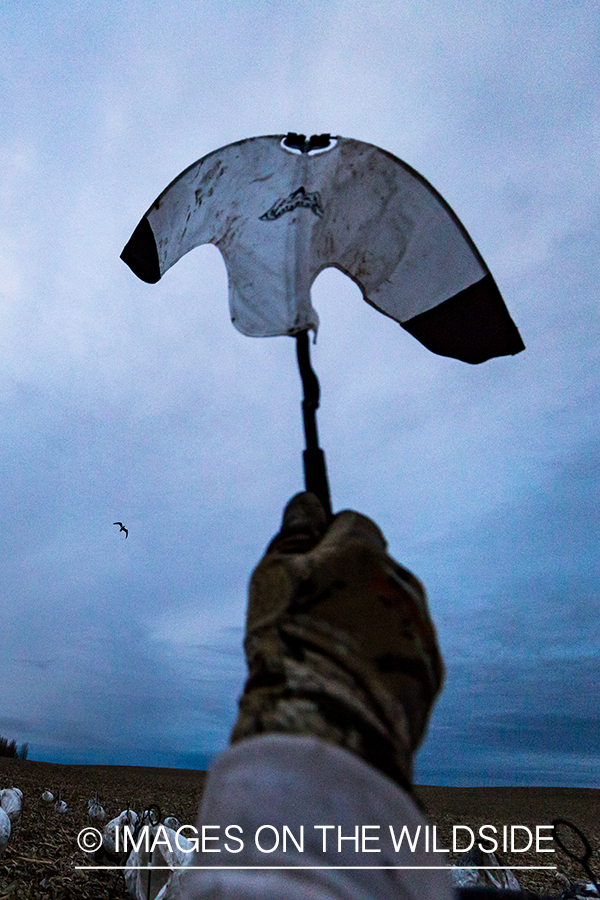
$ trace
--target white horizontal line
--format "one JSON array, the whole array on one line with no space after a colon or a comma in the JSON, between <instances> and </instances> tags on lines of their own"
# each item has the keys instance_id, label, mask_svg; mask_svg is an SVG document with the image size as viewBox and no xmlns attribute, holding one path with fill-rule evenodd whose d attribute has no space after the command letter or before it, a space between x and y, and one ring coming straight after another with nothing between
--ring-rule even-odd
<instances>
[{"instance_id":1,"label":"white horizontal line","mask_svg":"<svg viewBox=\"0 0 600 900\"><path fill-rule=\"evenodd\" d=\"M226 865L222 866L193 866L189 865L176 867L166 866L74 866L79 870L119 870L126 871L167 870L171 871L184 870L282 870L290 869L295 870L390 870L446 870L450 869L459 870L474 870L478 869L485 870L556 870L558 866L333 866L271 866L267 865L247 866Z\"/></svg>"}]
</instances>

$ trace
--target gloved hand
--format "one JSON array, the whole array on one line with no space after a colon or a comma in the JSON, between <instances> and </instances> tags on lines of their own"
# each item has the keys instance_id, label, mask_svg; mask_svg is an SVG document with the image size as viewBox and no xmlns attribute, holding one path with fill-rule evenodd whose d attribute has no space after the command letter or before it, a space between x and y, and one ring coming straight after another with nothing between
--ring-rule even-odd
<instances>
[{"instance_id":1,"label":"gloved hand","mask_svg":"<svg viewBox=\"0 0 600 900\"><path fill-rule=\"evenodd\" d=\"M328 527L322 504L312 493L300 493L291 499L284 512L282 526L254 572L250 583L245 645L250 675L239 703L240 709L231 742L271 732L313 736L336 744L356 754L410 791L412 780L412 755L422 739L432 705L443 680L443 666L423 586L410 572L396 563L386 552L387 542L373 521L351 510L338 513Z\"/></svg>"}]
</instances>

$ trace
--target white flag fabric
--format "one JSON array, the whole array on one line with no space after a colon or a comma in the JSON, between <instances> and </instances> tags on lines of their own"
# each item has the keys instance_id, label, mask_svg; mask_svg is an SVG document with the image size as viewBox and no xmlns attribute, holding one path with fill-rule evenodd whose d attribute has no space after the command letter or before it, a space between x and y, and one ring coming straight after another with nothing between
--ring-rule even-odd
<instances>
[{"instance_id":1,"label":"white flag fabric","mask_svg":"<svg viewBox=\"0 0 600 900\"><path fill-rule=\"evenodd\" d=\"M121 256L139 278L153 284L186 253L205 242L215 244L223 254L228 272L230 316L237 329L248 336L293 335L305 329L318 329L318 316L311 303L310 288L317 275L327 267L337 267L357 283L366 301L398 322L433 352L475 363L497 356L517 353L525 347L488 269L457 216L428 182L405 163L374 145L338 136L325 149L294 153L281 135L250 138L212 152L189 167L170 184L144 215Z\"/></svg>"}]
</instances>

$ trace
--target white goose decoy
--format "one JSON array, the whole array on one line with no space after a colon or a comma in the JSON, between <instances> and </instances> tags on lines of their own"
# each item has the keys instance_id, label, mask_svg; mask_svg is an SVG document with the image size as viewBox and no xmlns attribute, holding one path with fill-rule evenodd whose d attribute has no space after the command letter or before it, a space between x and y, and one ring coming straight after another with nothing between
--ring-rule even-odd
<instances>
[{"instance_id":1,"label":"white goose decoy","mask_svg":"<svg viewBox=\"0 0 600 900\"><path fill-rule=\"evenodd\" d=\"M139 849L133 849L128 857L123 874L129 893L134 897L147 897L148 875L148 867L151 867L152 896L157 900L172 900L185 896L182 881L185 877L185 867L193 865L194 855L194 845L192 841L162 824L150 825L149 832L151 836L148 849L153 846L152 852L146 852L146 848L140 843Z\"/></svg>"},{"instance_id":2,"label":"white goose decoy","mask_svg":"<svg viewBox=\"0 0 600 900\"><path fill-rule=\"evenodd\" d=\"M18 821L21 815L22 803L22 799L23 795L21 790L15 787L6 789L0 791L0 806L8 816L13 826Z\"/></svg>"},{"instance_id":3,"label":"white goose decoy","mask_svg":"<svg viewBox=\"0 0 600 900\"><path fill-rule=\"evenodd\" d=\"M100 803L98 792L96 792L95 799L88 801L88 815L91 820L99 822L104 821L106 814Z\"/></svg>"},{"instance_id":4,"label":"white goose decoy","mask_svg":"<svg viewBox=\"0 0 600 900\"><path fill-rule=\"evenodd\" d=\"M54 796L50 791L46 790L41 796L41 798L44 802L49 803L54 801Z\"/></svg>"},{"instance_id":5,"label":"white goose decoy","mask_svg":"<svg viewBox=\"0 0 600 900\"><path fill-rule=\"evenodd\" d=\"M3 855L9 840L11 831L11 823L9 818L5 811L0 806L0 857Z\"/></svg>"},{"instance_id":6,"label":"white goose decoy","mask_svg":"<svg viewBox=\"0 0 600 900\"><path fill-rule=\"evenodd\" d=\"M138 816L131 808L123 811L119 815L108 822L103 831L103 846L105 850L116 858L118 854L116 850L116 833L119 832L119 845L122 850L125 834L125 828L129 827L129 833L132 834L138 821Z\"/></svg>"},{"instance_id":7,"label":"white goose decoy","mask_svg":"<svg viewBox=\"0 0 600 900\"><path fill-rule=\"evenodd\" d=\"M54 805L54 808L57 813L65 813L67 810L67 806L66 802L62 800L62 790L63 789L59 790L58 798Z\"/></svg>"}]
</instances>

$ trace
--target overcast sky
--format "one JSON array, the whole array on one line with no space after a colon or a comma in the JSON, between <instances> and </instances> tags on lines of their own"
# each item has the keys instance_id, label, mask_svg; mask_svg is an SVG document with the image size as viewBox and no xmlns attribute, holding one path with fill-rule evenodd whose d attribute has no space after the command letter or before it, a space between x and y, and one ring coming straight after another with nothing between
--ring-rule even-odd
<instances>
[{"instance_id":1,"label":"overcast sky","mask_svg":"<svg viewBox=\"0 0 600 900\"><path fill-rule=\"evenodd\" d=\"M453 207L483 255L526 344L525 352L474 366L435 355L363 301L357 287L336 270L322 272L312 290L321 325L312 359L321 381L320 438L327 455L334 509L352 507L374 518L388 537L391 553L425 582L447 666L447 681L417 763L417 780L427 783L598 786L600 779L599 657L600 331L598 327L600 190L600 18L597 0L529 2L359 0L36 2L0 5L0 523L0 735L29 743L31 758L57 762L200 766L226 746L246 668L241 647L248 576L275 532L286 500L302 487L300 389L292 339L247 339L230 325L224 260L212 245L190 252L153 287L138 280L118 257L143 213L167 184L192 162L223 145L254 135L328 132L373 143L403 159L426 177ZM112 522L128 526L128 539Z\"/></svg>"}]
</instances>

